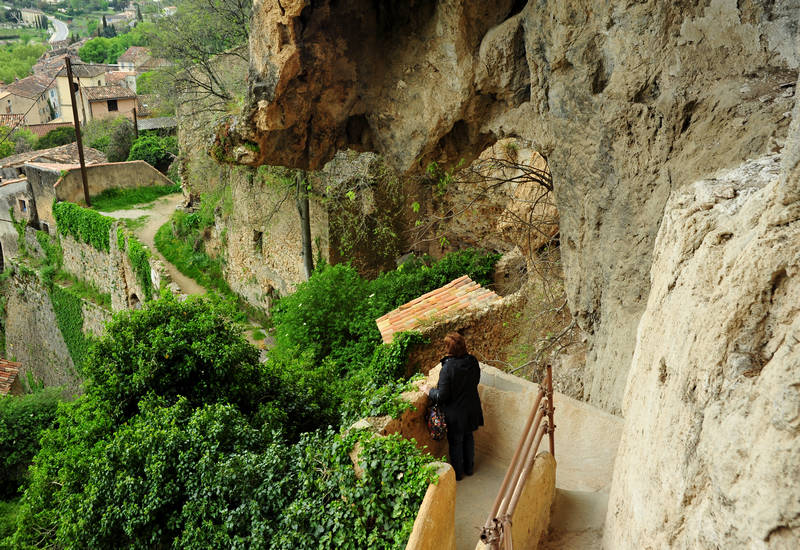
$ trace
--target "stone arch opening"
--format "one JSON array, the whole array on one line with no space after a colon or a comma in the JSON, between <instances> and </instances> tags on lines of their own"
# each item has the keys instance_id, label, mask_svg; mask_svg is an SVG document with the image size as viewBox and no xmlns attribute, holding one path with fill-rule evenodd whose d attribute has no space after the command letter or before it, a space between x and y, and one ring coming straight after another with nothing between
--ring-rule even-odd
<instances>
[{"instance_id":1,"label":"stone arch opening","mask_svg":"<svg viewBox=\"0 0 800 550\"><path fill-rule=\"evenodd\" d=\"M136 310L141 309L142 305L140 300L137 295L134 293L129 297L129 305L130 309L132 309Z\"/></svg>"}]
</instances>

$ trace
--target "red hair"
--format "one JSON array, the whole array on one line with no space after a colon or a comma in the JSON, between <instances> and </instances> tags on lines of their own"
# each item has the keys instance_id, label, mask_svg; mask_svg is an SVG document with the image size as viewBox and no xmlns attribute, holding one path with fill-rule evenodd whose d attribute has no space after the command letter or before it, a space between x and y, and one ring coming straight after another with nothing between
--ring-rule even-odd
<instances>
[{"instance_id":1,"label":"red hair","mask_svg":"<svg viewBox=\"0 0 800 550\"><path fill-rule=\"evenodd\" d=\"M444 339L444 343L446 348L446 356L461 357L468 354L465 341L462 335L456 332L452 332L447 334Z\"/></svg>"}]
</instances>

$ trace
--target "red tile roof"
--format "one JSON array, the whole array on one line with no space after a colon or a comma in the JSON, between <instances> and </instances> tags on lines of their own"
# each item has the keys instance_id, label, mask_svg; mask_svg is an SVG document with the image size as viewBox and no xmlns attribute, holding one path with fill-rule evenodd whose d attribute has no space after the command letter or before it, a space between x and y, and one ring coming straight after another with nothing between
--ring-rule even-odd
<instances>
[{"instance_id":1,"label":"red tile roof","mask_svg":"<svg viewBox=\"0 0 800 550\"><path fill-rule=\"evenodd\" d=\"M78 163L79 159L77 144L75 142L68 144L48 149L27 152L14 155L0 159L0 168L15 166L21 166L26 163L35 162L71 164ZM103 163L107 161L105 154L98 150L84 146L84 156L87 164Z\"/></svg>"},{"instance_id":2,"label":"red tile roof","mask_svg":"<svg viewBox=\"0 0 800 550\"><path fill-rule=\"evenodd\" d=\"M22 123L24 119L24 114L0 114L0 126L4 126L10 128L12 128Z\"/></svg>"},{"instance_id":3,"label":"red tile roof","mask_svg":"<svg viewBox=\"0 0 800 550\"><path fill-rule=\"evenodd\" d=\"M0 357L0 395L6 396L10 393L14 384L18 380L19 369L22 365L21 363L9 361Z\"/></svg>"},{"instance_id":4,"label":"red tile roof","mask_svg":"<svg viewBox=\"0 0 800 550\"><path fill-rule=\"evenodd\" d=\"M65 127L73 126L73 123L66 122L60 123L54 123L50 123L36 124L26 125L25 128L29 130L33 133L39 137L42 137L51 131L58 128Z\"/></svg>"},{"instance_id":5,"label":"red tile roof","mask_svg":"<svg viewBox=\"0 0 800 550\"><path fill-rule=\"evenodd\" d=\"M451 282L440 288L423 295L407 303L379 318L376 322L381 333L384 343L390 343L395 333L414 329L433 320L440 320L454 315L469 309L487 306L501 301L501 297L490 290L484 288L465 275Z\"/></svg>"},{"instance_id":6,"label":"red tile roof","mask_svg":"<svg viewBox=\"0 0 800 550\"><path fill-rule=\"evenodd\" d=\"M122 84L127 76L136 76L136 73L132 71L113 71L106 73L106 81L107 85L117 85L115 84L124 85Z\"/></svg>"},{"instance_id":7,"label":"red tile roof","mask_svg":"<svg viewBox=\"0 0 800 550\"><path fill-rule=\"evenodd\" d=\"M117 85L108 85L106 86L102 86L86 87L85 90L88 101L97 101L113 99L136 99L136 94L127 88Z\"/></svg>"},{"instance_id":8,"label":"red tile roof","mask_svg":"<svg viewBox=\"0 0 800 550\"><path fill-rule=\"evenodd\" d=\"M31 99L38 99L53 83L50 78L40 75L32 75L14 82L7 86L6 91L15 95Z\"/></svg>"}]
</instances>

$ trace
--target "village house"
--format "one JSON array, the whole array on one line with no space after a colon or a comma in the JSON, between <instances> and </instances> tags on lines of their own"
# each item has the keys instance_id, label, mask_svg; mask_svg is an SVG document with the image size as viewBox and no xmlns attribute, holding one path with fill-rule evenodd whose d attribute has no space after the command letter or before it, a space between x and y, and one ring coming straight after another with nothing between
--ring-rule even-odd
<instances>
[{"instance_id":1,"label":"village house","mask_svg":"<svg viewBox=\"0 0 800 550\"><path fill-rule=\"evenodd\" d=\"M24 165L29 162L71 164L78 164L79 158L77 144L75 142L52 148L21 153L0 159L0 184L7 180L20 178L25 176ZM103 163L107 163L107 158L101 151L88 147L84 147L84 157L87 165Z\"/></svg>"},{"instance_id":2,"label":"village house","mask_svg":"<svg viewBox=\"0 0 800 550\"><path fill-rule=\"evenodd\" d=\"M0 112L7 114L23 114L25 124L39 124L48 122L57 117L60 111L59 100L59 93L53 81L42 75L32 75L9 84L0 94Z\"/></svg>"},{"instance_id":3,"label":"village house","mask_svg":"<svg viewBox=\"0 0 800 550\"><path fill-rule=\"evenodd\" d=\"M118 58L117 62L121 71L138 71L151 57L149 49L145 47L135 46L131 46Z\"/></svg>"},{"instance_id":4,"label":"village house","mask_svg":"<svg viewBox=\"0 0 800 550\"><path fill-rule=\"evenodd\" d=\"M90 87L85 89L87 100L90 106L90 120L100 119L119 116L121 115L132 119L134 110L137 106L136 93L127 88L119 85L102 86Z\"/></svg>"},{"instance_id":5,"label":"village house","mask_svg":"<svg viewBox=\"0 0 800 550\"><path fill-rule=\"evenodd\" d=\"M80 64L72 66L73 78L73 87L75 91L79 122L84 123L92 119L91 108L87 95L87 88L106 85L106 65L94 65ZM60 103L60 115L57 122L74 122L66 66L58 71L56 81Z\"/></svg>"}]
</instances>

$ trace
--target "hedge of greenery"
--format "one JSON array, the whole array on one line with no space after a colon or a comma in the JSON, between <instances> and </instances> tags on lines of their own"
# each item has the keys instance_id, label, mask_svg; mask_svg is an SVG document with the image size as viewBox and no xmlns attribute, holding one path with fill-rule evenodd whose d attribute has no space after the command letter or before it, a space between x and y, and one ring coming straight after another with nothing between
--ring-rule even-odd
<instances>
[{"instance_id":1,"label":"hedge of greenery","mask_svg":"<svg viewBox=\"0 0 800 550\"><path fill-rule=\"evenodd\" d=\"M59 232L71 236L77 240L91 245L98 250L108 252L110 247L109 243L111 226L114 220L91 210L70 202L53 202L53 213L56 220Z\"/></svg>"},{"instance_id":2,"label":"hedge of greenery","mask_svg":"<svg viewBox=\"0 0 800 550\"><path fill-rule=\"evenodd\" d=\"M168 293L137 311L117 312L102 338L91 346L84 363L85 395L60 408L55 428L45 433L20 509L17 532L7 543L14 548L60 547L69 548L137 547L310 549L327 548L396 548L404 546L429 483L435 479L431 457L400 437L378 438L364 432L345 430L358 416L400 413L405 406L396 397L409 384L402 377L407 352L420 335L406 334L388 346L382 344L374 319L394 307L465 273L486 284L497 257L469 251L430 265L418 260L373 281L363 280L350 266L322 266L294 294L279 301L274 317L277 343L264 364L233 322L233 305L196 296L180 303ZM358 441L364 474L357 478L349 455Z\"/></svg>"},{"instance_id":3,"label":"hedge of greenery","mask_svg":"<svg viewBox=\"0 0 800 550\"><path fill-rule=\"evenodd\" d=\"M39 440L44 430L52 426L58 404L62 399L61 389L52 387L36 393L19 396L8 396L0 399L0 501L15 497L21 490L26 481L28 468L33 458L39 449Z\"/></svg>"}]
</instances>

